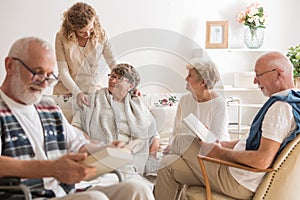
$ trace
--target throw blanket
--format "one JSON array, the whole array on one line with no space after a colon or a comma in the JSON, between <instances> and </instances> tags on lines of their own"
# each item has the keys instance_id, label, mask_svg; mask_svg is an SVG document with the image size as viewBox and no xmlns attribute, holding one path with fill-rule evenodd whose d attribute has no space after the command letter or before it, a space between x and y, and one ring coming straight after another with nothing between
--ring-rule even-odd
<instances>
[{"instance_id":1,"label":"throw blanket","mask_svg":"<svg viewBox=\"0 0 300 200\"><path fill-rule=\"evenodd\" d=\"M271 105L276 101L283 101L288 103L292 106L294 118L297 125L297 127L291 135L286 138L285 139L282 143L278 152L275 158L277 158L280 153L287 144L287 143L295 138L300 132L300 92L298 92L291 90L289 92L287 96L271 96L268 100L260 110L254 119L250 130L249 137L247 138L246 145L246 150L256 150L259 148L262 135L261 127L265 114Z\"/></svg>"},{"instance_id":2,"label":"throw blanket","mask_svg":"<svg viewBox=\"0 0 300 200\"><path fill-rule=\"evenodd\" d=\"M96 93L90 96L90 107L85 106L81 111L81 118L82 126L83 130L89 134L92 139L96 139L103 138L105 143L110 143L114 141L116 137L117 131L117 125L118 127L116 116L119 116L114 112L112 102L112 97L107 88L103 88ZM144 105L139 97L133 97L132 99L130 94L128 94L125 99L125 110L132 139L140 138L147 139L157 136L156 126L155 121L153 117L145 105ZM103 137L99 137L100 134Z\"/></svg>"},{"instance_id":3,"label":"throw blanket","mask_svg":"<svg viewBox=\"0 0 300 200\"><path fill-rule=\"evenodd\" d=\"M82 129L87 132L92 139L99 140L104 142L108 144L116 140L118 132L118 126L117 121L118 113L115 113L113 107L112 95L109 93L108 88L103 88L94 94L91 94L90 99L90 107L84 106L80 113L82 126ZM155 121L152 115L146 106L144 105L139 97L132 97L129 93L125 99L124 106L129 128L130 129L131 139L144 139L145 143L144 148L135 154L134 163L140 172L144 170L145 163L148 158L149 146L154 138L159 136L157 132Z\"/></svg>"}]
</instances>

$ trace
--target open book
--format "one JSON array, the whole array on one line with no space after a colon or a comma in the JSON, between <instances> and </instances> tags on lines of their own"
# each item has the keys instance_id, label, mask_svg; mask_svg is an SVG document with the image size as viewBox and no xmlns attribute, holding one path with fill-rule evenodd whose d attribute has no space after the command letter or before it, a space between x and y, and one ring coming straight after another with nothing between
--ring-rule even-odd
<instances>
[{"instance_id":1,"label":"open book","mask_svg":"<svg viewBox=\"0 0 300 200\"><path fill-rule=\"evenodd\" d=\"M216 141L217 139L217 137L205 127L205 125L197 119L193 113L190 113L188 116L183 119L183 123L197 136L200 140L205 142L212 143Z\"/></svg>"},{"instance_id":2,"label":"open book","mask_svg":"<svg viewBox=\"0 0 300 200\"><path fill-rule=\"evenodd\" d=\"M133 156L131 152L130 146L129 146L122 148L108 147L110 146L106 147L105 147L98 151L88 156L82 163L87 165L96 167L97 169L96 175L88 177L85 179L86 181L91 180L106 173L112 172L114 170L124 166L133 162Z\"/></svg>"}]
</instances>

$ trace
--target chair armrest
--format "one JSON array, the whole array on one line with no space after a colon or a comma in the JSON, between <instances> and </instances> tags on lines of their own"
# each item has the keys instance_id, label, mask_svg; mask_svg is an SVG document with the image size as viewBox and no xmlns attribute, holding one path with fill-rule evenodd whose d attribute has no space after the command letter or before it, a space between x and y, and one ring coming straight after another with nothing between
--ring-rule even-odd
<instances>
[{"instance_id":1,"label":"chair armrest","mask_svg":"<svg viewBox=\"0 0 300 200\"><path fill-rule=\"evenodd\" d=\"M207 200L212 200L212 195L209 181L205 166L203 161L205 160L206 161L228 166L237 168L254 172L270 172L274 170L273 168L261 169L255 168L237 163L234 163L218 159L198 155L197 157L199 162L200 167L202 172L205 184Z\"/></svg>"},{"instance_id":2,"label":"chair armrest","mask_svg":"<svg viewBox=\"0 0 300 200\"><path fill-rule=\"evenodd\" d=\"M263 169L257 168L252 167L238 163L235 163L222 160L209 157L205 157L205 156L198 155L198 160L201 159L207 161L216 163L229 166L232 167L233 167L254 172L271 172L275 170L272 168Z\"/></svg>"}]
</instances>

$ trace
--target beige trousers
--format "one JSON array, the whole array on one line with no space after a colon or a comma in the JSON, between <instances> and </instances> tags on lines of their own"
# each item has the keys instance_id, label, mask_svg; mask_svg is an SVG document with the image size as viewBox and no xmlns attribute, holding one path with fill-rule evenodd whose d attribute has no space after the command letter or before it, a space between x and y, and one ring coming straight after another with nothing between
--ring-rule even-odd
<instances>
[{"instance_id":1,"label":"beige trousers","mask_svg":"<svg viewBox=\"0 0 300 200\"><path fill-rule=\"evenodd\" d=\"M50 200L110 200L108 199L117 200L154 200L154 198L153 194L148 185L147 186L144 182L135 180L133 181L129 180L124 182L116 184L109 186L97 186L93 187L86 191L64 196L65 197L54 198Z\"/></svg>"},{"instance_id":2,"label":"beige trousers","mask_svg":"<svg viewBox=\"0 0 300 200\"><path fill-rule=\"evenodd\" d=\"M190 135L177 135L172 143L171 150L172 153L163 158L160 164L160 168L158 171L157 179L154 192L156 200L172 200L176 198L178 190L183 185L204 185L204 179L196 156L200 153L201 147L197 139ZM205 165L210 182L212 191L215 191L235 198L244 199L250 199L253 195L253 193L239 184L235 180L231 175L228 169L226 166L213 163L205 162Z\"/></svg>"}]
</instances>

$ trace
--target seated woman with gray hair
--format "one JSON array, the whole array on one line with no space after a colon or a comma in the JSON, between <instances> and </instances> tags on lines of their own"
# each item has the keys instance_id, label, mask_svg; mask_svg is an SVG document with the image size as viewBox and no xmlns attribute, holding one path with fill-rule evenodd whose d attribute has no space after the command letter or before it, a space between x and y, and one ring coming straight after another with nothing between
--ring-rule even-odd
<instances>
[{"instance_id":1,"label":"seated woman with gray hair","mask_svg":"<svg viewBox=\"0 0 300 200\"><path fill-rule=\"evenodd\" d=\"M118 65L112 69L109 75L108 84L108 88L103 88L90 96L90 106L84 106L82 110L74 116L74 118L71 124L82 129L89 135L90 139L106 143L108 144L117 140L122 141L127 144L134 140L139 139L142 144L134 153L134 168L139 174L143 174L148 157L149 156L155 158L159 145L159 135L157 131L155 121L152 115L139 96L133 95L133 93L140 82L140 78L139 74L133 66L124 63Z\"/></svg>"},{"instance_id":2,"label":"seated woman with gray hair","mask_svg":"<svg viewBox=\"0 0 300 200\"><path fill-rule=\"evenodd\" d=\"M187 132L187 127L182 123L182 119L191 113L193 113L211 132L215 133L218 138L224 140L229 140L228 128L228 114L226 106L226 102L223 96L221 96L214 91L214 87L216 83L220 80L220 76L217 68L215 64L211 60L205 59L194 59L187 64L186 67L188 71L188 74L185 79L186 81L186 88L190 93L183 95L180 100L178 107L175 121L174 134L182 133L183 132Z\"/></svg>"},{"instance_id":3,"label":"seated woman with gray hair","mask_svg":"<svg viewBox=\"0 0 300 200\"><path fill-rule=\"evenodd\" d=\"M228 131L228 127L229 119L225 98L216 93L214 89L215 84L221 79L217 68L214 62L209 59L192 59L186 66L188 73L185 79L186 81L186 88L189 92L181 97L177 110L174 126L173 134L170 139L171 143L179 135L191 135L192 137L184 137L175 141L180 141L180 144L173 142L173 145L166 148L163 154L168 154L170 150L178 154L180 154L186 150L191 144L194 136L189 129L183 122L183 119L191 113L193 113L197 119L203 123L211 132L217 134L216 137L221 140L229 140L230 138Z\"/></svg>"}]
</instances>

